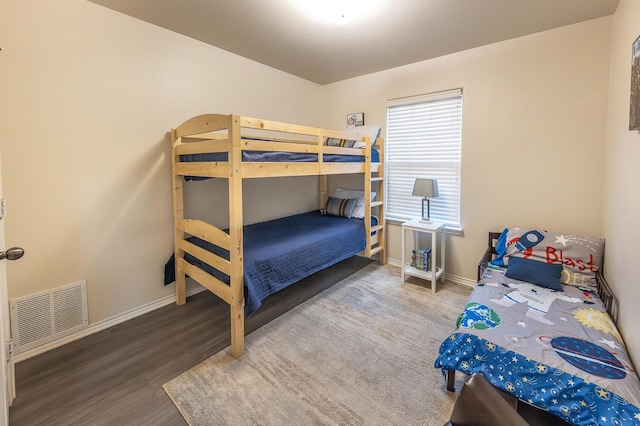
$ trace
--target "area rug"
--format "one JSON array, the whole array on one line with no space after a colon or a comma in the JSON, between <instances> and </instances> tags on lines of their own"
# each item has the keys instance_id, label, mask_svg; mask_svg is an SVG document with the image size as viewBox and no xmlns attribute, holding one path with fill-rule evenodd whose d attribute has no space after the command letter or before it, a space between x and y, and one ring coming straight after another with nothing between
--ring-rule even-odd
<instances>
[{"instance_id":1,"label":"area rug","mask_svg":"<svg viewBox=\"0 0 640 426\"><path fill-rule=\"evenodd\" d=\"M470 291L451 284L440 286L436 294L432 294L430 288L412 283L401 283L397 268L372 264L255 331L245 338L245 356L233 360L227 348L164 385L165 390L189 425L443 425L450 415L455 395L446 391L441 372L433 367L439 345L453 330L456 318L463 308Z\"/></svg>"}]
</instances>

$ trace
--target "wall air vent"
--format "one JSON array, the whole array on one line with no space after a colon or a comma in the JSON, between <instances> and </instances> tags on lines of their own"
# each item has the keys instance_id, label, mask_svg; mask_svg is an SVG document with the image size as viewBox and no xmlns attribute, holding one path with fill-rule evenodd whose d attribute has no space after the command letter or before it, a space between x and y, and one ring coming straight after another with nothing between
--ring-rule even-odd
<instances>
[{"instance_id":1,"label":"wall air vent","mask_svg":"<svg viewBox=\"0 0 640 426\"><path fill-rule=\"evenodd\" d=\"M15 346L15 353L20 353L73 333L88 327L87 298L86 281L61 287L52 290L10 300L11 324L12 336Z\"/></svg>"}]
</instances>

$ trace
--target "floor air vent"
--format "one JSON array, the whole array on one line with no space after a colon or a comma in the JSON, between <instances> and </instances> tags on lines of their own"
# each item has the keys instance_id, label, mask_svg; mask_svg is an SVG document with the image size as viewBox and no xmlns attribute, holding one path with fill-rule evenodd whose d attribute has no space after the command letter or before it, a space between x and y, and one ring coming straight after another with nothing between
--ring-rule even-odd
<instances>
[{"instance_id":1,"label":"floor air vent","mask_svg":"<svg viewBox=\"0 0 640 426\"><path fill-rule=\"evenodd\" d=\"M15 352L19 353L39 346L59 338L73 333L88 327L86 282L81 282L48 291L10 300L11 322L12 336L15 346Z\"/></svg>"}]
</instances>

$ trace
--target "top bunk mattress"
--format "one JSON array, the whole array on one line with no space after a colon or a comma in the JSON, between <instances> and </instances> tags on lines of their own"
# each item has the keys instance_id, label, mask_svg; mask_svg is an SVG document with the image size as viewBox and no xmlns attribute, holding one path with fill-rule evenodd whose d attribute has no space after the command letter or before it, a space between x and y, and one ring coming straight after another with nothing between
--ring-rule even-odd
<instances>
[{"instance_id":1,"label":"top bunk mattress","mask_svg":"<svg viewBox=\"0 0 640 426\"><path fill-rule=\"evenodd\" d=\"M318 155L313 153L304 153L276 151L242 151L242 161L249 162L318 162ZM187 162L224 162L228 161L228 152L220 152L218 153L190 154L180 156L180 161ZM323 161L328 162L365 162L365 155L327 154L323 154ZM371 161L375 163L379 162L379 154L377 150L371 148Z\"/></svg>"},{"instance_id":2,"label":"top bunk mattress","mask_svg":"<svg viewBox=\"0 0 640 426\"><path fill-rule=\"evenodd\" d=\"M242 162L269 162L273 163L284 162L294 162L298 163L318 161L318 154L312 153L306 153L275 151L242 151ZM228 152L220 152L218 153L209 153L180 155L180 162L228 162ZM323 162L361 163L365 162L365 155L336 154L323 154ZM378 150L371 148L371 163L378 163L380 158ZM184 176L185 181L199 181L209 179L209 177L195 176Z\"/></svg>"},{"instance_id":3,"label":"top bunk mattress","mask_svg":"<svg viewBox=\"0 0 640 426\"><path fill-rule=\"evenodd\" d=\"M366 245L363 219L349 218L321 214L319 210L249 225L243 226L244 254L245 311L248 316L258 308L267 296L303 278L352 256L363 250ZM229 277L187 253L184 260L197 266L228 284ZM219 247L192 236L189 241L228 260L229 252ZM165 266L165 285L175 281L175 264L173 255Z\"/></svg>"}]
</instances>

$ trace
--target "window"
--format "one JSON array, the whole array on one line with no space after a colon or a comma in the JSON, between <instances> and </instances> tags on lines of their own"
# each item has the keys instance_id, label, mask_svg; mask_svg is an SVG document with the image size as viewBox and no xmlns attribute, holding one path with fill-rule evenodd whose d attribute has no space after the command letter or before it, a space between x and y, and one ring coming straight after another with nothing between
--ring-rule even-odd
<instances>
[{"instance_id":1,"label":"window","mask_svg":"<svg viewBox=\"0 0 640 426\"><path fill-rule=\"evenodd\" d=\"M387 101L386 147L387 177L386 205L388 218L404 220L422 216L420 199L411 195L415 178L433 178L438 180L439 197L431 200L431 218L446 223L449 228L460 228L460 190L462 114L462 88L449 91Z\"/></svg>"}]
</instances>

